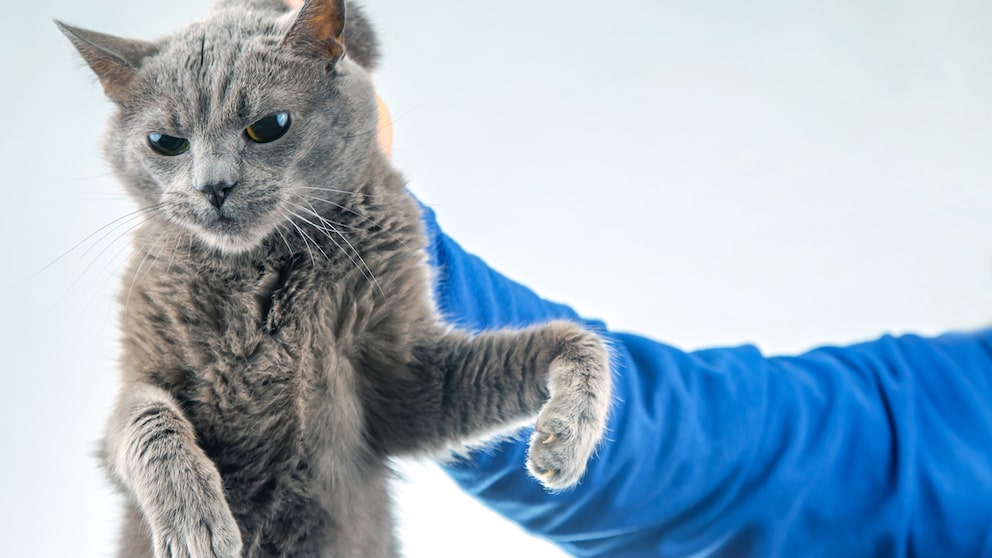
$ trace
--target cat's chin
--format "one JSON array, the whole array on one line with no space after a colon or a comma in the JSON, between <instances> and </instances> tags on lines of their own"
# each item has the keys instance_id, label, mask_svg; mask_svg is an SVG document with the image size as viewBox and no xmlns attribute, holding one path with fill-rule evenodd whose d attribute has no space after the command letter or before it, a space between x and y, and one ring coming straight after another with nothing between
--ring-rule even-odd
<instances>
[{"instance_id":1,"label":"cat's chin","mask_svg":"<svg viewBox=\"0 0 992 558\"><path fill-rule=\"evenodd\" d=\"M227 218L220 218L206 226L198 227L197 234L204 243L225 255L239 255L251 251L259 246L267 234L262 231L246 230L235 221Z\"/></svg>"},{"instance_id":2,"label":"cat's chin","mask_svg":"<svg viewBox=\"0 0 992 558\"><path fill-rule=\"evenodd\" d=\"M201 233L201 239L209 246L215 249L222 254L233 256L247 253L259 246L260 242L250 242L238 237Z\"/></svg>"}]
</instances>

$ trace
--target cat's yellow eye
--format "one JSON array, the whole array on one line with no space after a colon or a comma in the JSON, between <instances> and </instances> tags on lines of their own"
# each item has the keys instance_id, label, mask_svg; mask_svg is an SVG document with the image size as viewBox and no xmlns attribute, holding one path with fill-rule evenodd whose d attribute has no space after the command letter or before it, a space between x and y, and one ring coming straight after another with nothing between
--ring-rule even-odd
<instances>
[{"instance_id":1,"label":"cat's yellow eye","mask_svg":"<svg viewBox=\"0 0 992 558\"><path fill-rule=\"evenodd\" d=\"M189 149L190 145L188 139L175 137L159 133L152 133L148 135L148 142L151 148L156 152L162 155L169 156L177 156L185 152Z\"/></svg>"},{"instance_id":2,"label":"cat's yellow eye","mask_svg":"<svg viewBox=\"0 0 992 558\"><path fill-rule=\"evenodd\" d=\"M279 112L263 118L252 124L245 129L246 136L252 141L256 143L268 143L276 140L282 137L288 130L291 124L291 118L289 112Z\"/></svg>"}]
</instances>

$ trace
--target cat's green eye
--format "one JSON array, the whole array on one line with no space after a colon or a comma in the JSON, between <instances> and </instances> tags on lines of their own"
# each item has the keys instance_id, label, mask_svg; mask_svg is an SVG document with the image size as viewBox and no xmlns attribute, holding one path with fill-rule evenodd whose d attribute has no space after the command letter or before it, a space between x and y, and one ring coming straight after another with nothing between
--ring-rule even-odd
<instances>
[{"instance_id":1,"label":"cat's green eye","mask_svg":"<svg viewBox=\"0 0 992 558\"><path fill-rule=\"evenodd\" d=\"M188 139L175 137L159 133L152 133L148 135L148 142L151 148L158 153L167 156L177 156L185 152L189 149L190 145Z\"/></svg>"},{"instance_id":2,"label":"cat's green eye","mask_svg":"<svg viewBox=\"0 0 992 558\"><path fill-rule=\"evenodd\" d=\"M256 143L268 143L279 139L287 132L291 124L291 118L289 112L279 112L263 118L252 124L245 129L246 136L252 141Z\"/></svg>"}]
</instances>

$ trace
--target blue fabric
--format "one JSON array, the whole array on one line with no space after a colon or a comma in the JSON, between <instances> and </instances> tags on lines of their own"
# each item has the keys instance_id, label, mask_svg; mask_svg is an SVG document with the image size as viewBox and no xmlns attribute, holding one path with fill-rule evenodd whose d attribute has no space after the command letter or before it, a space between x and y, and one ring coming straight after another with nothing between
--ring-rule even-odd
<instances>
[{"instance_id":1,"label":"blue fabric","mask_svg":"<svg viewBox=\"0 0 992 558\"><path fill-rule=\"evenodd\" d=\"M924 338L914 336L890 337L843 348L824 347L799 356L768 358L752 345L687 353L637 335L607 332L601 323L582 321L607 336L616 350L616 397L607 438L579 487L563 494L548 494L525 473L525 441L500 443L447 468L448 474L466 491L506 517L576 556L640 557L649 556L821 557L894 556L992 556L992 330ZM425 208L440 309L452 323L471 331L532 324L555 318L581 320L571 308L542 300L530 290L503 277L449 239L439 230L433 212Z\"/></svg>"}]
</instances>

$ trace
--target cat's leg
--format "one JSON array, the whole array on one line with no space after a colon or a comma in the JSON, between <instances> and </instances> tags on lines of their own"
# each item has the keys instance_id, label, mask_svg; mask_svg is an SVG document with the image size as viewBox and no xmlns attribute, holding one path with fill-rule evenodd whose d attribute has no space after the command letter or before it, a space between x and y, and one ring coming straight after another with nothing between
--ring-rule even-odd
<instances>
[{"instance_id":1,"label":"cat's leg","mask_svg":"<svg viewBox=\"0 0 992 558\"><path fill-rule=\"evenodd\" d=\"M412 382L395 382L385 388L385 398L396 398L378 418L387 422L377 429L394 449L413 451L432 446L462 442L493 434L537 415L535 431L531 439L527 465L531 473L549 489L562 489L576 484L583 474L588 459L603 436L611 397L611 381L608 351L600 337L570 322L554 322L518 331L501 331L470 336L456 332L439 333L421 341L414 351Z\"/></svg>"},{"instance_id":2,"label":"cat's leg","mask_svg":"<svg viewBox=\"0 0 992 558\"><path fill-rule=\"evenodd\" d=\"M242 544L239 530L224 496L220 476L215 466L196 444L194 430L170 395L161 389L145 384L131 384L124 387L110 421L104 448L108 469L138 505L150 529L155 558L235 558L241 555Z\"/></svg>"}]
</instances>

